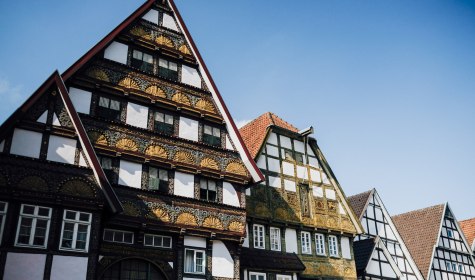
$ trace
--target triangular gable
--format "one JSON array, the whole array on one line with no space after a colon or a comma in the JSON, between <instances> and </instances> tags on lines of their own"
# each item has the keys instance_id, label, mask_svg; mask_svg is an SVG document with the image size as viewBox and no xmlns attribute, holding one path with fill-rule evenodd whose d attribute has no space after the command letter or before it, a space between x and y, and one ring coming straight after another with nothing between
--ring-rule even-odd
<instances>
[{"instance_id":1,"label":"triangular gable","mask_svg":"<svg viewBox=\"0 0 475 280\"><path fill-rule=\"evenodd\" d=\"M359 277L365 276L367 277L376 276L376 278L391 279L397 279L401 278L402 274L396 263L391 256L385 245L378 236L354 242L353 246L354 250L356 268Z\"/></svg>"},{"instance_id":2,"label":"triangular gable","mask_svg":"<svg viewBox=\"0 0 475 280\"><path fill-rule=\"evenodd\" d=\"M66 109L66 111L74 129L78 136L79 141L83 149L87 162L90 164L97 182L104 194L110 208L113 213L121 212L123 210L121 204L109 183L100 165L96 155L88 138L85 130L71 101L67 90L61 77L57 71L56 71L44 82L42 86L25 101L23 105L18 108L0 127L0 139L4 139L8 133L11 133L15 127L16 121L23 119L25 115L36 103L41 98L46 94L51 87L55 86ZM80 165L86 164L83 157L82 164L80 159Z\"/></svg>"},{"instance_id":3,"label":"triangular gable","mask_svg":"<svg viewBox=\"0 0 475 280\"><path fill-rule=\"evenodd\" d=\"M474 254L475 256L475 218L471 218L463 221L460 221L460 227L461 227L466 238L469 243Z\"/></svg>"},{"instance_id":4,"label":"triangular gable","mask_svg":"<svg viewBox=\"0 0 475 280\"><path fill-rule=\"evenodd\" d=\"M227 126L227 131L237 151L240 155L242 160L253 180L256 183L263 181L264 177L250 155L226 106L196 46L182 18L173 1L168 1L179 27L183 32L186 41L191 47L191 51L198 61L199 66L199 70L216 104L219 111L222 115ZM112 41L134 21L142 16L146 15L148 10L151 8L155 1L153 0L148 0L130 16L111 32L75 63L63 73L63 79L66 81L83 66L102 50L106 48Z\"/></svg>"}]
</instances>

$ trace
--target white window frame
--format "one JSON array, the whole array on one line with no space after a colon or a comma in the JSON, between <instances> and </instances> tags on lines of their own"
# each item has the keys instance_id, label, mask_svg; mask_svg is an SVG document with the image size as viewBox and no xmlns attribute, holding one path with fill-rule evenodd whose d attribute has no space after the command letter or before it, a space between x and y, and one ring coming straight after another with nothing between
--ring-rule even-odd
<instances>
[{"instance_id":1,"label":"white window frame","mask_svg":"<svg viewBox=\"0 0 475 280\"><path fill-rule=\"evenodd\" d=\"M302 231L301 234L301 250L302 254L312 254L311 241L311 236L310 232Z\"/></svg>"},{"instance_id":2,"label":"white window frame","mask_svg":"<svg viewBox=\"0 0 475 280\"><path fill-rule=\"evenodd\" d=\"M338 242L337 236L333 235L329 235L328 237L329 249L329 255L332 257L339 257Z\"/></svg>"},{"instance_id":3,"label":"white window frame","mask_svg":"<svg viewBox=\"0 0 475 280\"><path fill-rule=\"evenodd\" d=\"M255 224L253 226L253 240L254 248L263 249L265 249L265 229L263 225Z\"/></svg>"},{"instance_id":4,"label":"white window frame","mask_svg":"<svg viewBox=\"0 0 475 280\"><path fill-rule=\"evenodd\" d=\"M193 274L199 274L204 275L206 270L206 254L205 250L202 250L190 248L185 248L184 265L184 273ZM194 271L186 271L186 261L187 251L193 251L194 253L193 255ZM196 253L199 252L203 253L203 257L202 264L201 263L203 270L202 272L196 271L197 264L196 261Z\"/></svg>"},{"instance_id":5,"label":"white window frame","mask_svg":"<svg viewBox=\"0 0 475 280\"><path fill-rule=\"evenodd\" d=\"M46 248L48 243L51 218L52 212L52 208L35 205L25 204L21 204L20 215L18 223L16 236L15 241L15 246L20 247ZM32 219L32 223L30 231L29 244L22 244L18 243L18 241L21 225L23 218L28 218ZM36 231L36 227L38 219L43 220L47 220L47 224L46 227L44 245L33 245L33 240L35 236ZM24 214L23 211L25 206L34 207L34 214ZM48 216L38 216L38 212L40 208L48 209L49 211Z\"/></svg>"},{"instance_id":6,"label":"white window frame","mask_svg":"<svg viewBox=\"0 0 475 280\"><path fill-rule=\"evenodd\" d=\"M103 232L103 240L106 242L118 243L123 244L134 244L134 233L129 231L125 231L113 229L106 228ZM118 241L114 240L115 234L116 233L128 233L132 235L132 239L130 243L128 242L122 241ZM106 231L112 232L113 234L113 240L107 240L105 239Z\"/></svg>"},{"instance_id":7,"label":"white window frame","mask_svg":"<svg viewBox=\"0 0 475 280\"><path fill-rule=\"evenodd\" d=\"M288 275L284 275L278 274L276 276L276 280L292 280L292 276Z\"/></svg>"},{"instance_id":8,"label":"white window frame","mask_svg":"<svg viewBox=\"0 0 475 280\"><path fill-rule=\"evenodd\" d=\"M144 246L149 247L166 248L172 248L172 237L163 235L145 234L144 235ZM152 244L147 245L145 241L147 236L152 238ZM161 238L162 240L162 246L155 244L156 239L154 238ZM165 239L169 239L170 241L170 246L164 246L163 243L164 243L163 240Z\"/></svg>"},{"instance_id":9,"label":"white window frame","mask_svg":"<svg viewBox=\"0 0 475 280\"><path fill-rule=\"evenodd\" d=\"M59 249L67 251L73 251L88 252L90 236L90 232L92 219L92 214L90 213L71 210L65 209L63 213L63 217L61 233ZM64 229L65 223L73 223L74 225L73 233L72 248L62 247L64 230ZM87 229L86 242L85 249L77 249L76 246L79 225L86 225ZM67 219L66 216L67 212L71 212L75 213L75 219ZM80 221L80 215L82 214L88 215L89 218L88 221Z\"/></svg>"},{"instance_id":10,"label":"white window frame","mask_svg":"<svg viewBox=\"0 0 475 280\"><path fill-rule=\"evenodd\" d=\"M8 208L8 202L0 201L0 203L3 203L5 205L3 210L0 211L0 215L2 218L2 222L0 224L0 244L2 244L3 233L4 227L6 220Z\"/></svg>"},{"instance_id":11,"label":"white window frame","mask_svg":"<svg viewBox=\"0 0 475 280\"><path fill-rule=\"evenodd\" d=\"M325 242L325 235L320 233L316 233L315 236L315 242L316 250L316 254L320 256L324 256L326 255Z\"/></svg>"},{"instance_id":12,"label":"white window frame","mask_svg":"<svg viewBox=\"0 0 475 280\"><path fill-rule=\"evenodd\" d=\"M270 250L275 251L281 251L281 232L280 228L274 227L270 227Z\"/></svg>"},{"instance_id":13,"label":"white window frame","mask_svg":"<svg viewBox=\"0 0 475 280\"><path fill-rule=\"evenodd\" d=\"M257 277L262 276L264 277L264 280L268 279L265 277L267 276L266 273L253 272L249 272L249 279L251 280L252 278L250 277L255 276L256 276L256 279L259 280L259 278Z\"/></svg>"}]
</instances>

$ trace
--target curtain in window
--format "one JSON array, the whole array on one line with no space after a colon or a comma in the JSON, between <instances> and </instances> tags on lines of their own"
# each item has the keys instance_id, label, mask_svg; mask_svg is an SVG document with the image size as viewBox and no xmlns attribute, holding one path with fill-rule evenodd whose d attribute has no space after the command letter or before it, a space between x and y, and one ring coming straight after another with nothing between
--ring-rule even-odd
<instances>
[{"instance_id":1,"label":"curtain in window","mask_svg":"<svg viewBox=\"0 0 475 280\"><path fill-rule=\"evenodd\" d=\"M186 250L185 257L185 272L194 272L194 251L190 250Z\"/></svg>"}]
</instances>

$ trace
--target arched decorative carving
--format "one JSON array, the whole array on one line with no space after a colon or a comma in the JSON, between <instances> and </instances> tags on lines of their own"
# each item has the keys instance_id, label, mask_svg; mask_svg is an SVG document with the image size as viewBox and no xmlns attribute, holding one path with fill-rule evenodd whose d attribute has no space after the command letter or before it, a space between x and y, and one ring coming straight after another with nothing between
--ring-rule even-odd
<instances>
[{"instance_id":1,"label":"arched decorative carving","mask_svg":"<svg viewBox=\"0 0 475 280\"><path fill-rule=\"evenodd\" d=\"M247 176L248 174L246 167L241 163L237 162L230 162L226 167L225 171L229 173L232 173L244 176Z\"/></svg>"},{"instance_id":2,"label":"arched decorative carving","mask_svg":"<svg viewBox=\"0 0 475 280\"><path fill-rule=\"evenodd\" d=\"M86 74L91 77L102 81L109 82L110 82L110 79L106 72L101 69L97 68L98 67L93 67L88 70Z\"/></svg>"},{"instance_id":3,"label":"arched decorative carving","mask_svg":"<svg viewBox=\"0 0 475 280\"><path fill-rule=\"evenodd\" d=\"M198 109L210 112L215 112L215 108L213 104L209 101L204 99L199 99L196 104L196 108L198 108Z\"/></svg>"},{"instance_id":4,"label":"arched decorative carving","mask_svg":"<svg viewBox=\"0 0 475 280\"><path fill-rule=\"evenodd\" d=\"M180 92L176 93L175 93L172 98L172 101L189 106L191 106L191 102L188 96L187 95Z\"/></svg>"},{"instance_id":5,"label":"arched decorative carving","mask_svg":"<svg viewBox=\"0 0 475 280\"><path fill-rule=\"evenodd\" d=\"M138 151L138 146L136 142L130 139L126 138L121 138L123 139L118 140L116 144L116 147L119 149L133 151Z\"/></svg>"},{"instance_id":6,"label":"arched decorative carving","mask_svg":"<svg viewBox=\"0 0 475 280\"><path fill-rule=\"evenodd\" d=\"M239 232L243 232L245 227L243 223L238 221L232 221L231 223L230 221L228 228L230 231Z\"/></svg>"},{"instance_id":7,"label":"arched decorative carving","mask_svg":"<svg viewBox=\"0 0 475 280\"><path fill-rule=\"evenodd\" d=\"M161 35L155 39L155 41L157 44L166 46L170 48L175 48L173 41L169 38L165 36Z\"/></svg>"},{"instance_id":8,"label":"arched decorative carving","mask_svg":"<svg viewBox=\"0 0 475 280\"><path fill-rule=\"evenodd\" d=\"M208 168L216 170L219 170L219 164L213 159L208 157L201 160L200 165L201 167Z\"/></svg>"},{"instance_id":9,"label":"arched decorative carving","mask_svg":"<svg viewBox=\"0 0 475 280\"><path fill-rule=\"evenodd\" d=\"M288 220L289 216L288 211L285 209L280 207L275 210L275 216L277 219L284 220Z\"/></svg>"},{"instance_id":10,"label":"arched decorative carving","mask_svg":"<svg viewBox=\"0 0 475 280\"><path fill-rule=\"evenodd\" d=\"M216 217L212 216L205 218L203 222L203 227L213 228L216 229L223 230L223 225L221 221Z\"/></svg>"},{"instance_id":11,"label":"arched decorative carving","mask_svg":"<svg viewBox=\"0 0 475 280\"><path fill-rule=\"evenodd\" d=\"M135 203L129 201L125 201L124 203L123 201L124 214L130 216L137 217L141 216L140 211L140 210Z\"/></svg>"},{"instance_id":12,"label":"arched decorative carving","mask_svg":"<svg viewBox=\"0 0 475 280\"><path fill-rule=\"evenodd\" d=\"M190 55L191 55L191 53L189 49L186 45L187 44L184 44L179 47L179 51L183 53L183 54Z\"/></svg>"},{"instance_id":13,"label":"arched decorative carving","mask_svg":"<svg viewBox=\"0 0 475 280\"><path fill-rule=\"evenodd\" d=\"M109 146L108 141L105 135L100 133L101 132L94 131L92 131L88 133L88 135L90 139L93 144L105 145L107 146L108 144Z\"/></svg>"},{"instance_id":14,"label":"arched decorative carving","mask_svg":"<svg viewBox=\"0 0 475 280\"><path fill-rule=\"evenodd\" d=\"M196 217L192 214L188 212L183 212L185 213L181 213L177 218L176 222L177 224L181 224L193 226L198 226Z\"/></svg>"},{"instance_id":15,"label":"arched decorative carving","mask_svg":"<svg viewBox=\"0 0 475 280\"><path fill-rule=\"evenodd\" d=\"M96 196L96 194L93 188L87 183L81 180L76 179L72 179L64 183L60 189L60 193L67 195L83 197L87 197L91 198Z\"/></svg>"},{"instance_id":16,"label":"arched decorative carving","mask_svg":"<svg viewBox=\"0 0 475 280\"><path fill-rule=\"evenodd\" d=\"M19 181L17 185L17 187L22 189L34 191L39 191L46 192L50 189L48 189L48 184L46 180L38 176L27 176Z\"/></svg>"},{"instance_id":17,"label":"arched decorative carving","mask_svg":"<svg viewBox=\"0 0 475 280\"><path fill-rule=\"evenodd\" d=\"M159 97L166 98L166 95L163 89L156 85L152 85L148 87L147 87L145 91L147 93L152 95L153 96Z\"/></svg>"},{"instance_id":18,"label":"arched decorative carving","mask_svg":"<svg viewBox=\"0 0 475 280\"><path fill-rule=\"evenodd\" d=\"M269 210L263 203L259 203L255 208L255 213L259 216L268 217L270 214Z\"/></svg>"},{"instance_id":19,"label":"arched decorative carving","mask_svg":"<svg viewBox=\"0 0 475 280\"><path fill-rule=\"evenodd\" d=\"M189 164L195 164L195 160L194 156L190 153L185 151L178 151L175 155L173 160L177 162Z\"/></svg>"},{"instance_id":20,"label":"arched decorative carving","mask_svg":"<svg viewBox=\"0 0 475 280\"><path fill-rule=\"evenodd\" d=\"M160 207L153 209L149 215L152 219L156 219L161 221L164 222L168 222L170 221L170 217L168 212L167 210Z\"/></svg>"},{"instance_id":21,"label":"arched decorative carving","mask_svg":"<svg viewBox=\"0 0 475 280\"><path fill-rule=\"evenodd\" d=\"M129 77L125 77L119 81L118 85L124 87L128 89L133 89L140 90L140 88L138 84L133 78Z\"/></svg>"},{"instance_id":22,"label":"arched decorative carving","mask_svg":"<svg viewBox=\"0 0 475 280\"><path fill-rule=\"evenodd\" d=\"M133 27L130 31L131 34L139 37L142 37L146 35L146 31L141 27L140 26L137 26Z\"/></svg>"},{"instance_id":23,"label":"arched decorative carving","mask_svg":"<svg viewBox=\"0 0 475 280\"><path fill-rule=\"evenodd\" d=\"M158 145L151 145L146 149L145 154L150 156L162 158L168 158L168 152L162 147Z\"/></svg>"}]
</instances>

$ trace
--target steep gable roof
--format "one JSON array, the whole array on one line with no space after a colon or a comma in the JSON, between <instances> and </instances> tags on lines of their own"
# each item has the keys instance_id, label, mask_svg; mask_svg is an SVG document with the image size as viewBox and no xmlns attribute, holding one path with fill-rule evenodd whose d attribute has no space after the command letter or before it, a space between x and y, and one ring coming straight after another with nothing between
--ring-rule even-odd
<instances>
[{"instance_id":1,"label":"steep gable roof","mask_svg":"<svg viewBox=\"0 0 475 280\"><path fill-rule=\"evenodd\" d=\"M444 215L446 204L441 204L422 209L416 210L401 214L392 217L392 219L418 267L423 275L427 275L429 271L432 257L433 251L438 239L442 219Z\"/></svg>"},{"instance_id":2,"label":"steep gable roof","mask_svg":"<svg viewBox=\"0 0 475 280\"><path fill-rule=\"evenodd\" d=\"M472 249L473 250L475 250L475 218L473 218L471 219L465 220L460 222L460 225L464 234Z\"/></svg>"},{"instance_id":3,"label":"steep gable roof","mask_svg":"<svg viewBox=\"0 0 475 280\"><path fill-rule=\"evenodd\" d=\"M368 201L371 195L374 191L374 189L354 195L348 197L348 200L356 215L361 219L362 216L365 210L368 203Z\"/></svg>"},{"instance_id":4,"label":"steep gable roof","mask_svg":"<svg viewBox=\"0 0 475 280\"><path fill-rule=\"evenodd\" d=\"M358 275L362 275L364 271L368 269L368 266L375 250L378 246L382 251L384 256L389 263L395 274L401 279L402 274L400 270L386 247L379 236L376 237L366 239L354 242L353 246L355 258L355 263Z\"/></svg>"}]
</instances>

